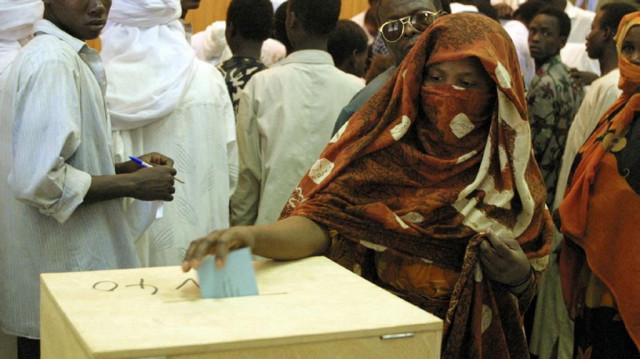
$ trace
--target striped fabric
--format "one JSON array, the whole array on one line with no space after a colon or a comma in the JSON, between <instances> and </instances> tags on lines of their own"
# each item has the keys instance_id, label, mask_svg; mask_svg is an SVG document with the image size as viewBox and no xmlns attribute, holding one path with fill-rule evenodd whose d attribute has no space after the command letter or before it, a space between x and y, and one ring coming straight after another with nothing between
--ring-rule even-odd
<instances>
[{"instance_id":1,"label":"striped fabric","mask_svg":"<svg viewBox=\"0 0 640 359\"><path fill-rule=\"evenodd\" d=\"M72 37L45 20L38 20L35 25L37 35L16 58L8 77L0 112L0 245L0 325L6 333L33 338L39 337L39 273L135 267L138 262L120 199L89 204L81 204L91 182L91 175L110 175L115 173L111 153L109 124L104 102L105 78L98 54L83 42Z\"/></svg>"}]
</instances>

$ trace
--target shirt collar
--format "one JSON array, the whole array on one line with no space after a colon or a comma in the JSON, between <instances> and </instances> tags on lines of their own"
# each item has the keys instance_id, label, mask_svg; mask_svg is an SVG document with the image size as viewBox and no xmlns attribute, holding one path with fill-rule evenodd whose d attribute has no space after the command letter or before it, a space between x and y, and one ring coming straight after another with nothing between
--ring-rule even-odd
<instances>
[{"instance_id":1,"label":"shirt collar","mask_svg":"<svg viewBox=\"0 0 640 359\"><path fill-rule=\"evenodd\" d=\"M544 73L548 72L549 69L554 66L561 62L561 58L559 54L553 57L547 62L541 66L537 73Z\"/></svg>"},{"instance_id":2,"label":"shirt collar","mask_svg":"<svg viewBox=\"0 0 640 359\"><path fill-rule=\"evenodd\" d=\"M284 64L293 63L318 64L325 64L334 65L334 62L331 56L328 52L321 50L299 50L301 51L296 51L288 55L285 59Z\"/></svg>"},{"instance_id":3,"label":"shirt collar","mask_svg":"<svg viewBox=\"0 0 640 359\"><path fill-rule=\"evenodd\" d=\"M44 33L56 37L67 44L78 53L78 55L89 68L94 75L104 96L106 92L106 86L107 84L105 71L99 53L95 50L91 48L83 41L63 31L50 21L42 19L43 20L37 20L34 24L34 33Z\"/></svg>"},{"instance_id":4,"label":"shirt collar","mask_svg":"<svg viewBox=\"0 0 640 359\"><path fill-rule=\"evenodd\" d=\"M51 35L56 37L70 45L76 52L80 52L87 44L83 41L77 38L76 38L57 27L56 25L49 21L44 19L38 19L34 24L34 33L43 33Z\"/></svg>"}]
</instances>

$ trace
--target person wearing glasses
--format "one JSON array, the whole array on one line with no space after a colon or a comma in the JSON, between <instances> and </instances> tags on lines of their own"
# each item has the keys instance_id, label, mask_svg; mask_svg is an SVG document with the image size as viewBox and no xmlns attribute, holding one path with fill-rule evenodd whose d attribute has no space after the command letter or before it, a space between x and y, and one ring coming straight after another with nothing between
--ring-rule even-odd
<instances>
[{"instance_id":1,"label":"person wearing glasses","mask_svg":"<svg viewBox=\"0 0 640 359\"><path fill-rule=\"evenodd\" d=\"M350 120L347 126L335 136L292 193L279 221L264 226L236 226L193 241L188 250L182 268L186 271L199 266L206 254L216 254L216 266L222 266L229 250L249 245L257 255L280 260L289 260L314 255L324 255L396 295L444 319L442 358L528 358L527 342L522 327L522 317L537 290L541 272L546 267L553 225L545 203L545 185L531 150L531 142L523 83L513 42L499 23L483 15L456 14L439 18L421 37L390 80Z\"/></svg>"},{"instance_id":2,"label":"person wearing glasses","mask_svg":"<svg viewBox=\"0 0 640 359\"><path fill-rule=\"evenodd\" d=\"M448 0L380 0L377 9L377 16L381 24L379 31L392 58L394 65L370 81L361 91L356 94L340 113L335 123L332 135L336 133L348 120L370 97L379 90L390 77L416 42L419 37L433 22L436 18L450 12Z\"/></svg>"}]
</instances>

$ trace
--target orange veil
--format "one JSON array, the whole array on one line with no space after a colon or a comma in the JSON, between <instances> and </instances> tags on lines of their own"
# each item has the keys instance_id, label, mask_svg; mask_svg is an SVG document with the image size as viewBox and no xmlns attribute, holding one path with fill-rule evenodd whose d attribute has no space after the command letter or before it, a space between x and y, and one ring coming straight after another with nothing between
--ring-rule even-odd
<instances>
[{"instance_id":1,"label":"orange veil","mask_svg":"<svg viewBox=\"0 0 640 359\"><path fill-rule=\"evenodd\" d=\"M623 91L622 95L603 116L595 131L580 150L573 165L577 164L562 202L558 208L558 213L561 224L560 230L565 236L560 259L560 270L565 301L571 308L577 299L579 288L576 280L581 266L584 251L591 271L603 281L614 296L622 319L636 346L640 348L640 240L640 196L636 190L639 183L633 183L635 176L628 176L627 170L637 172L638 168L620 168L619 156L624 154L628 144L626 137L640 107L640 67L629 62L621 53L621 46L630 27L640 25L640 11L625 15L620 24L615 38L619 57L620 79L619 86ZM633 155L637 161L638 153Z\"/></svg>"},{"instance_id":2,"label":"orange veil","mask_svg":"<svg viewBox=\"0 0 640 359\"><path fill-rule=\"evenodd\" d=\"M334 137L291 196L281 216L305 216L338 233L343 240L333 240L330 257L366 277L369 272L366 256L357 256L365 250L391 250L407 255L420 257L461 274L446 308L443 357L479 357L483 355L522 357L528 354L519 309L514 297L503 287L493 285L483 277L478 255L484 231L490 229L499 235L516 237L536 270L545 269L551 235L548 212L545 208L546 193L543 180L532 153L523 82L512 41L499 24L488 17L474 14L458 14L441 17L423 34L389 81L357 112ZM425 68L434 63L461 59L475 56L494 82L496 90L491 94L468 93L463 89L449 88L437 90L435 96L422 86ZM345 261L344 257L354 252L354 261Z\"/></svg>"}]
</instances>

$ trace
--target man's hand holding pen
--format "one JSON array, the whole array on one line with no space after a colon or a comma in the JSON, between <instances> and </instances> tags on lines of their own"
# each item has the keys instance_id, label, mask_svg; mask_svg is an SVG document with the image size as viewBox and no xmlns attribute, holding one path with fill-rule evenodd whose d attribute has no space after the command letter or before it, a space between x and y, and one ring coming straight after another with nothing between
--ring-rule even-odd
<instances>
[{"instance_id":1,"label":"man's hand holding pen","mask_svg":"<svg viewBox=\"0 0 640 359\"><path fill-rule=\"evenodd\" d=\"M132 157L132 160L117 165L116 168L117 173L124 174L128 177L131 188L132 197L142 200L156 200L171 201L175 192L174 182L177 171L173 167L174 161L168 157L158 153L151 153L136 157Z\"/></svg>"}]
</instances>

